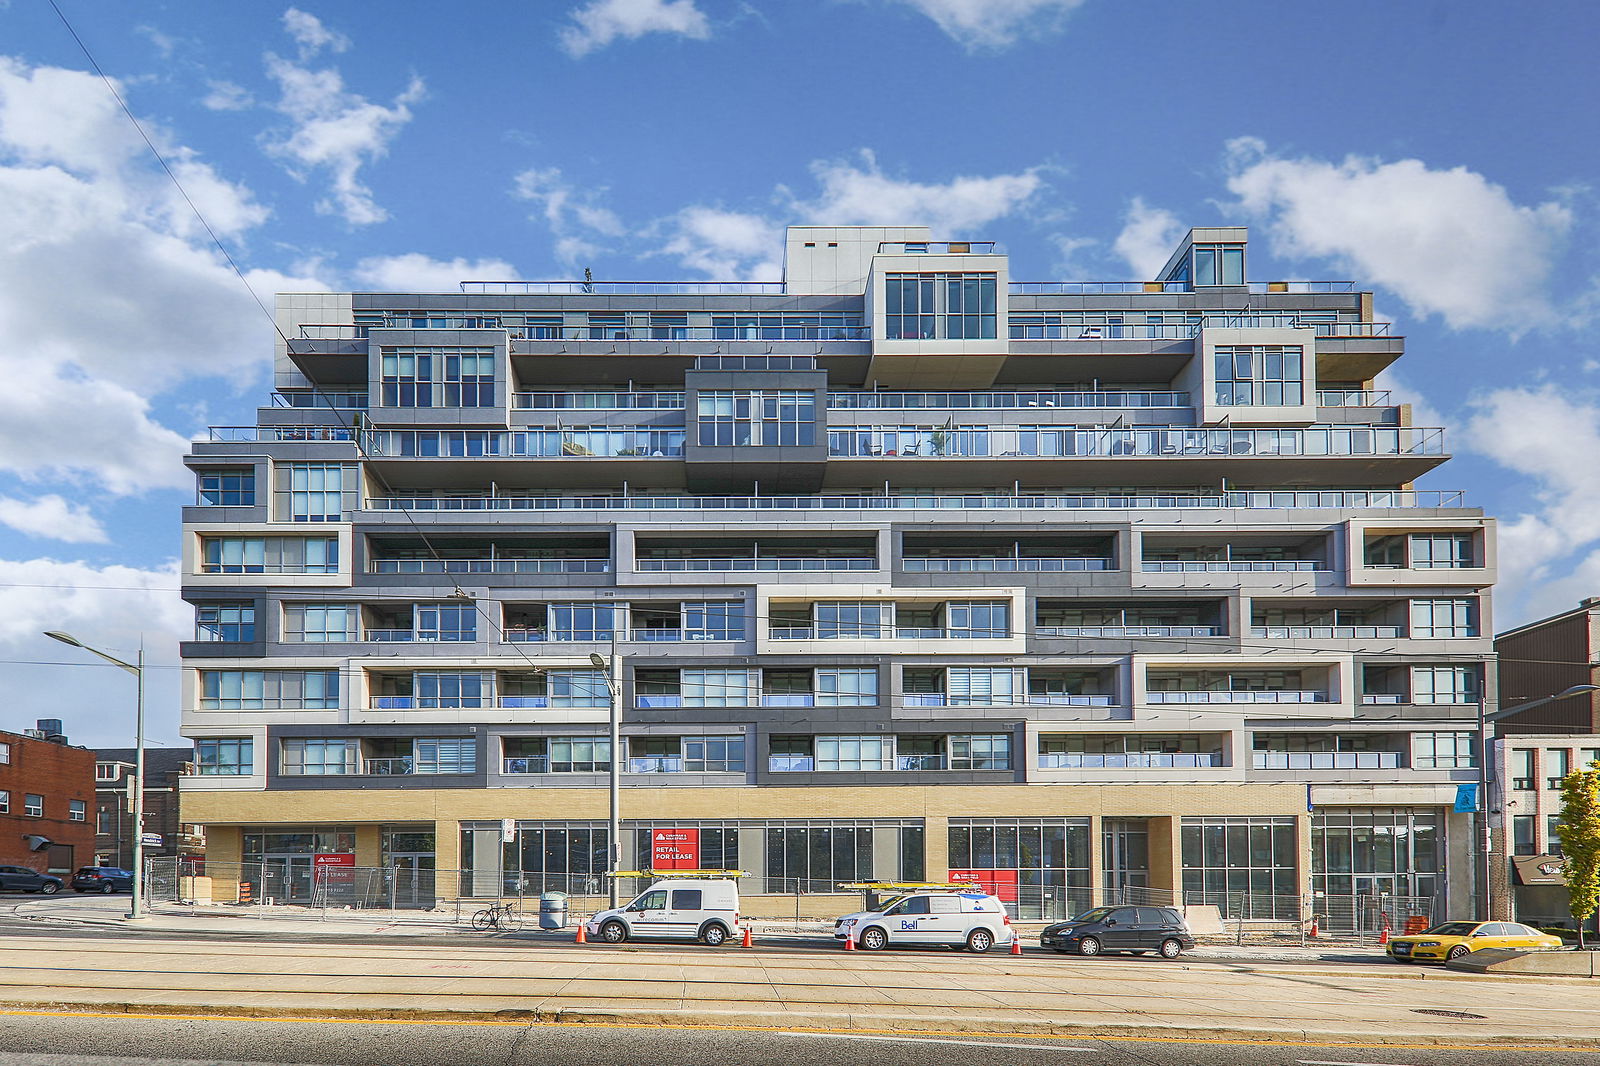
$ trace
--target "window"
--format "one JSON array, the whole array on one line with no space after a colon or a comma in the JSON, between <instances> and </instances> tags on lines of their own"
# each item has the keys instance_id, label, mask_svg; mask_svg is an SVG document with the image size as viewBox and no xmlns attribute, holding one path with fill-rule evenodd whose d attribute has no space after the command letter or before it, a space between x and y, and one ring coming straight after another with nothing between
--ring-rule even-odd
<instances>
[{"instance_id":1,"label":"window","mask_svg":"<svg viewBox=\"0 0 1600 1066\"><path fill-rule=\"evenodd\" d=\"M875 667L860 668L818 668L815 672L814 702L816 706L870 706L878 703L878 672Z\"/></svg>"},{"instance_id":2,"label":"window","mask_svg":"<svg viewBox=\"0 0 1600 1066\"><path fill-rule=\"evenodd\" d=\"M476 772L476 758L477 746L474 737L457 738L419 739L414 742L413 772L417 774L470 774Z\"/></svg>"},{"instance_id":3,"label":"window","mask_svg":"<svg viewBox=\"0 0 1600 1066\"><path fill-rule=\"evenodd\" d=\"M355 611L349 604L284 604L283 641L288 642L322 643L351 641L355 639Z\"/></svg>"},{"instance_id":4,"label":"window","mask_svg":"<svg viewBox=\"0 0 1600 1066\"><path fill-rule=\"evenodd\" d=\"M1558 791L1562 786L1563 779L1572 772L1572 753L1570 749L1560 748L1547 751L1546 767L1548 774L1547 788Z\"/></svg>"},{"instance_id":5,"label":"window","mask_svg":"<svg viewBox=\"0 0 1600 1066\"><path fill-rule=\"evenodd\" d=\"M890 273L885 280L886 334L887 339L994 339L997 335L997 275L989 273Z\"/></svg>"},{"instance_id":6,"label":"window","mask_svg":"<svg viewBox=\"0 0 1600 1066\"><path fill-rule=\"evenodd\" d=\"M1090 906L1090 842L1088 818L950 818L947 833L949 870L954 871L1017 870L1019 914L1024 917L1065 917L1078 914Z\"/></svg>"},{"instance_id":7,"label":"window","mask_svg":"<svg viewBox=\"0 0 1600 1066\"><path fill-rule=\"evenodd\" d=\"M865 771L887 770L892 768L892 738L880 736L818 736L814 738L815 769L819 771Z\"/></svg>"},{"instance_id":8,"label":"window","mask_svg":"<svg viewBox=\"0 0 1600 1066\"><path fill-rule=\"evenodd\" d=\"M418 708L465 708L491 706L493 699L493 676L478 672L446 671L430 672L418 671L413 676L413 692Z\"/></svg>"},{"instance_id":9,"label":"window","mask_svg":"<svg viewBox=\"0 0 1600 1066\"><path fill-rule=\"evenodd\" d=\"M10 794L9 790L0 790L0 814L9 813L10 807Z\"/></svg>"},{"instance_id":10,"label":"window","mask_svg":"<svg viewBox=\"0 0 1600 1066\"><path fill-rule=\"evenodd\" d=\"M671 894L673 911L697 911L701 909L703 901L703 891L690 889L674 889Z\"/></svg>"},{"instance_id":11,"label":"window","mask_svg":"<svg viewBox=\"0 0 1600 1066\"><path fill-rule=\"evenodd\" d=\"M612 606L599 606L591 604L553 604L548 608L549 630L548 640L557 641L607 641L611 639L621 612Z\"/></svg>"},{"instance_id":12,"label":"window","mask_svg":"<svg viewBox=\"0 0 1600 1066\"><path fill-rule=\"evenodd\" d=\"M336 463L297 463L275 463L274 517L278 521L319 523L341 521L344 512L359 509L358 476L355 465Z\"/></svg>"},{"instance_id":13,"label":"window","mask_svg":"<svg viewBox=\"0 0 1600 1066\"><path fill-rule=\"evenodd\" d=\"M1403 808L1331 808L1319 806L1312 816L1311 877L1312 889L1331 898L1348 900L1357 894L1434 895L1446 861L1443 811L1435 807Z\"/></svg>"},{"instance_id":14,"label":"window","mask_svg":"<svg viewBox=\"0 0 1600 1066\"><path fill-rule=\"evenodd\" d=\"M815 444L815 394L812 390L771 389L767 390L704 390L697 393L699 443L703 446L751 446L808 447Z\"/></svg>"},{"instance_id":15,"label":"window","mask_svg":"<svg viewBox=\"0 0 1600 1066\"><path fill-rule=\"evenodd\" d=\"M415 612L416 639L420 641L455 642L470 642L476 640L477 607L471 605L418 605Z\"/></svg>"},{"instance_id":16,"label":"window","mask_svg":"<svg viewBox=\"0 0 1600 1066\"><path fill-rule=\"evenodd\" d=\"M954 638L987 639L1005 638L1009 636L1009 604L1005 602L953 602L948 605L948 636Z\"/></svg>"},{"instance_id":17,"label":"window","mask_svg":"<svg viewBox=\"0 0 1600 1066\"><path fill-rule=\"evenodd\" d=\"M1462 704L1476 702L1479 697L1478 675L1476 667L1466 666L1419 666L1412 668L1412 702L1416 704Z\"/></svg>"},{"instance_id":18,"label":"window","mask_svg":"<svg viewBox=\"0 0 1600 1066\"><path fill-rule=\"evenodd\" d=\"M69 806L68 817L69 821L78 822L85 822L87 811L86 802L82 800L69 800Z\"/></svg>"},{"instance_id":19,"label":"window","mask_svg":"<svg viewBox=\"0 0 1600 1066\"><path fill-rule=\"evenodd\" d=\"M1181 819L1182 859L1185 901L1204 902L1219 906L1225 917L1274 918L1295 919L1299 908L1295 819L1282 817L1210 816Z\"/></svg>"},{"instance_id":20,"label":"window","mask_svg":"<svg viewBox=\"0 0 1600 1066\"><path fill-rule=\"evenodd\" d=\"M1303 348L1295 345L1240 345L1217 347L1214 352L1216 403L1226 406L1244 405L1273 406L1298 405L1304 403Z\"/></svg>"},{"instance_id":21,"label":"window","mask_svg":"<svg viewBox=\"0 0 1600 1066\"><path fill-rule=\"evenodd\" d=\"M1016 703L1021 687L1019 670L1008 667L949 667L946 672L947 701L952 706L998 704Z\"/></svg>"},{"instance_id":22,"label":"window","mask_svg":"<svg viewBox=\"0 0 1600 1066\"><path fill-rule=\"evenodd\" d=\"M550 707L606 707L609 701L609 691L605 674L596 670L551 670L546 673L548 698Z\"/></svg>"},{"instance_id":23,"label":"window","mask_svg":"<svg viewBox=\"0 0 1600 1066\"><path fill-rule=\"evenodd\" d=\"M294 776L334 776L356 773L357 742L353 740L312 738L284 739L282 746L282 761L280 769L282 774Z\"/></svg>"},{"instance_id":24,"label":"window","mask_svg":"<svg viewBox=\"0 0 1600 1066\"><path fill-rule=\"evenodd\" d=\"M24 811L25 815L32 817L42 817L44 812L43 807L43 796L35 794L25 794L25 800Z\"/></svg>"},{"instance_id":25,"label":"window","mask_svg":"<svg viewBox=\"0 0 1600 1066\"><path fill-rule=\"evenodd\" d=\"M1412 534L1409 539L1410 555L1410 567L1414 569L1453 568L1468 568L1474 566L1473 537L1471 533L1433 533L1429 534Z\"/></svg>"},{"instance_id":26,"label":"window","mask_svg":"<svg viewBox=\"0 0 1600 1066\"><path fill-rule=\"evenodd\" d=\"M744 772L746 767L745 760L745 738L741 736L712 736L708 737L685 737L682 741L682 761L684 772Z\"/></svg>"},{"instance_id":27,"label":"window","mask_svg":"<svg viewBox=\"0 0 1600 1066\"><path fill-rule=\"evenodd\" d=\"M949 765L951 770L1011 770L1011 736L1006 734L990 735L953 735L949 737L950 758Z\"/></svg>"},{"instance_id":28,"label":"window","mask_svg":"<svg viewBox=\"0 0 1600 1066\"><path fill-rule=\"evenodd\" d=\"M1476 765L1475 754L1475 735L1468 732L1423 732L1412 735L1413 748L1412 765L1418 769L1437 769L1470 768Z\"/></svg>"},{"instance_id":29,"label":"window","mask_svg":"<svg viewBox=\"0 0 1600 1066\"><path fill-rule=\"evenodd\" d=\"M202 572L232 574L272 573L333 574L338 572L338 539L333 537L202 537Z\"/></svg>"},{"instance_id":30,"label":"window","mask_svg":"<svg viewBox=\"0 0 1600 1066\"><path fill-rule=\"evenodd\" d=\"M742 669L685 669L680 672L680 698L683 707L704 707L737 706L748 704L753 694L750 671Z\"/></svg>"},{"instance_id":31,"label":"window","mask_svg":"<svg viewBox=\"0 0 1600 1066\"><path fill-rule=\"evenodd\" d=\"M198 774L208 776L246 776L254 773L253 760L253 739L248 737L200 739L196 741L196 759Z\"/></svg>"},{"instance_id":32,"label":"window","mask_svg":"<svg viewBox=\"0 0 1600 1066\"><path fill-rule=\"evenodd\" d=\"M115 782L120 778L123 767L121 763L96 763L96 782Z\"/></svg>"},{"instance_id":33,"label":"window","mask_svg":"<svg viewBox=\"0 0 1600 1066\"><path fill-rule=\"evenodd\" d=\"M1473 598L1411 600L1410 633L1411 637L1478 637L1477 600Z\"/></svg>"},{"instance_id":34,"label":"window","mask_svg":"<svg viewBox=\"0 0 1600 1066\"><path fill-rule=\"evenodd\" d=\"M1406 539L1400 536L1386 536L1366 539L1364 547L1364 565L1369 568L1388 569L1404 568L1406 564Z\"/></svg>"},{"instance_id":35,"label":"window","mask_svg":"<svg viewBox=\"0 0 1600 1066\"><path fill-rule=\"evenodd\" d=\"M1538 853L1535 836L1536 830L1536 817L1519 815L1512 818L1513 854L1519 856L1530 856Z\"/></svg>"},{"instance_id":36,"label":"window","mask_svg":"<svg viewBox=\"0 0 1600 1066\"><path fill-rule=\"evenodd\" d=\"M1245 283L1244 245L1195 245L1192 250L1192 261L1193 265L1192 282L1193 286L1226 285L1241 285Z\"/></svg>"},{"instance_id":37,"label":"window","mask_svg":"<svg viewBox=\"0 0 1600 1066\"><path fill-rule=\"evenodd\" d=\"M474 408L494 406L494 353L492 348L466 347L432 347L424 348L384 347L381 356L381 404L386 407L455 407Z\"/></svg>"},{"instance_id":38,"label":"window","mask_svg":"<svg viewBox=\"0 0 1600 1066\"><path fill-rule=\"evenodd\" d=\"M745 636L745 613L744 604L735 602L718 602L696 603L684 602L681 607L682 634L685 640L738 640Z\"/></svg>"},{"instance_id":39,"label":"window","mask_svg":"<svg viewBox=\"0 0 1600 1066\"><path fill-rule=\"evenodd\" d=\"M254 471L249 468L228 468L203 471L199 476L198 502L202 506L253 506L255 502L254 483Z\"/></svg>"},{"instance_id":40,"label":"window","mask_svg":"<svg viewBox=\"0 0 1600 1066\"><path fill-rule=\"evenodd\" d=\"M116 830L117 811L110 807L102 807L97 810L96 834L114 834Z\"/></svg>"},{"instance_id":41,"label":"window","mask_svg":"<svg viewBox=\"0 0 1600 1066\"><path fill-rule=\"evenodd\" d=\"M1511 752L1512 778L1512 789L1518 791L1531 791L1536 789L1536 752L1532 749L1516 749Z\"/></svg>"},{"instance_id":42,"label":"window","mask_svg":"<svg viewBox=\"0 0 1600 1066\"><path fill-rule=\"evenodd\" d=\"M610 740L604 737L551 737L548 743L550 773L588 773L609 772L611 763Z\"/></svg>"},{"instance_id":43,"label":"window","mask_svg":"<svg viewBox=\"0 0 1600 1066\"><path fill-rule=\"evenodd\" d=\"M813 636L819 639L871 639L893 635L894 609L892 604L880 603L817 603L813 609Z\"/></svg>"},{"instance_id":44,"label":"window","mask_svg":"<svg viewBox=\"0 0 1600 1066\"><path fill-rule=\"evenodd\" d=\"M268 709L279 708L335 709L339 706L339 671L333 670L293 671L231 670L201 670L200 675L200 710Z\"/></svg>"},{"instance_id":45,"label":"window","mask_svg":"<svg viewBox=\"0 0 1600 1066\"><path fill-rule=\"evenodd\" d=\"M774 826L766 829L767 892L791 893L804 891L835 892L839 883L873 879L873 829L869 826L837 825Z\"/></svg>"},{"instance_id":46,"label":"window","mask_svg":"<svg viewBox=\"0 0 1600 1066\"><path fill-rule=\"evenodd\" d=\"M1546 832L1545 853L1555 856L1563 856L1562 845L1558 830L1561 823L1559 814L1548 814L1546 818Z\"/></svg>"},{"instance_id":47,"label":"window","mask_svg":"<svg viewBox=\"0 0 1600 1066\"><path fill-rule=\"evenodd\" d=\"M255 609L252 603L230 603L197 606L196 640L206 642L232 642L253 641L255 637Z\"/></svg>"},{"instance_id":48,"label":"window","mask_svg":"<svg viewBox=\"0 0 1600 1066\"><path fill-rule=\"evenodd\" d=\"M0 765L11 764L11 743L0 743Z\"/></svg>"}]
</instances>

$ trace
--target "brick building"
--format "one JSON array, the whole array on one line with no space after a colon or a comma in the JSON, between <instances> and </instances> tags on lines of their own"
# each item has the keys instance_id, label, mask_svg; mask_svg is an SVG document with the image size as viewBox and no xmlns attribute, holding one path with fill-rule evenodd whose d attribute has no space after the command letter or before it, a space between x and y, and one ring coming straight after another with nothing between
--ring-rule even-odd
<instances>
[{"instance_id":1,"label":"brick building","mask_svg":"<svg viewBox=\"0 0 1600 1066\"><path fill-rule=\"evenodd\" d=\"M37 728L18 733L0 730L0 865L18 865L66 877L94 857L94 829L87 816L95 791L95 752L68 744L60 720L48 719L37 722Z\"/></svg>"},{"instance_id":2,"label":"brick building","mask_svg":"<svg viewBox=\"0 0 1600 1066\"><path fill-rule=\"evenodd\" d=\"M180 823L178 807L178 781L181 775L193 772L193 748L147 748L145 762L145 832L159 835L162 843L144 848L145 856L195 856L204 853L204 838L197 828ZM133 861L134 823L130 782L134 771L136 751L132 748L109 748L98 751L96 766L96 858L105 865L129 868Z\"/></svg>"}]
</instances>

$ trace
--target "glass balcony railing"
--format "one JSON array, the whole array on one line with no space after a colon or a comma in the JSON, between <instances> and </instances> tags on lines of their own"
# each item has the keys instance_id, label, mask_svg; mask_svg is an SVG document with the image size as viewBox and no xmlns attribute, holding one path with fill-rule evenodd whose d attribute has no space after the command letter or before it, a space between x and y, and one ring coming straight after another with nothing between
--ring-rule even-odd
<instances>
[{"instance_id":1,"label":"glass balcony railing","mask_svg":"<svg viewBox=\"0 0 1600 1066\"><path fill-rule=\"evenodd\" d=\"M870 327L860 324L797 322L695 326L676 324L648 324L626 325L600 324L555 326L506 327L510 340L519 342L556 343L570 345L632 343L651 344L733 342L864 342L871 339Z\"/></svg>"},{"instance_id":2,"label":"glass balcony railing","mask_svg":"<svg viewBox=\"0 0 1600 1066\"><path fill-rule=\"evenodd\" d=\"M504 641L510 643L603 643L611 640L612 635L609 630L570 630L507 626L502 631ZM682 642L725 642L745 639L742 632L703 630L686 630L678 628L650 628L618 632L618 640L630 642L659 643Z\"/></svg>"},{"instance_id":3,"label":"glass balcony railing","mask_svg":"<svg viewBox=\"0 0 1600 1066\"><path fill-rule=\"evenodd\" d=\"M1037 282L1012 281L1007 284L1011 295L1105 295L1151 293L1174 293L1193 292L1195 287L1188 282L1170 281L1156 282L1123 281ZM1351 281L1283 281L1279 282L1250 282L1245 287L1252 293L1313 293L1318 294L1359 292L1356 283Z\"/></svg>"},{"instance_id":4,"label":"glass balcony railing","mask_svg":"<svg viewBox=\"0 0 1600 1066\"><path fill-rule=\"evenodd\" d=\"M1206 753L1041 753L1038 757L1039 769L1139 769L1210 768L1224 766L1220 752Z\"/></svg>"},{"instance_id":5,"label":"glass balcony railing","mask_svg":"<svg viewBox=\"0 0 1600 1066\"><path fill-rule=\"evenodd\" d=\"M369 706L373 709L442 709L465 708L487 708L495 706L494 696L486 695L417 696L409 695L380 695L370 697Z\"/></svg>"},{"instance_id":6,"label":"glass balcony railing","mask_svg":"<svg viewBox=\"0 0 1600 1066\"><path fill-rule=\"evenodd\" d=\"M650 495L423 495L368 498L365 507L375 511L449 511L472 512L608 511L896 511L919 510L984 511L1272 510L1285 509L1453 509L1466 507L1464 492L1449 490L1364 489L1358 490L1307 489L1303 490L1243 490L1220 493L1186 493L1021 495L998 493L907 493L899 495L721 496Z\"/></svg>"},{"instance_id":7,"label":"glass balcony railing","mask_svg":"<svg viewBox=\"0 0 1600 1066\"><path fill-rule=\"evenodd\" d=\"M781 295L785 292L784 282L644 282L538 281L464 281L459 283L462 294L559 295Z\"/></svg>"},{"instance_id":8,"label":"glass balcony railing","mask_svg":"<svg viewBox=\"0 0 1600 1066\"><path fill-rule=\"evenodd\" d=\"M815 767L815 761L813 757L808 755L774 755L769 757L769 771L776 772L795 772L812 771Z\"/></svg>"},{"instance_id":9,"label":"glass balcony railing","mask_svg":"<svg viewBox=\"0 0 1600 1066\"><path fill-rule=\"evenodd\" d=\"M1398 769L1402 764L1402 754L1393 751L1301 752L1259 750L1252 752L1252 764L1254 769L1303 770L1363 769Z\"/></svg>"},{"instance_id":10,"label":"glass balcony railing","mask_svg":"<svg viewBox=\"0 0 1600 1066\"><path fill-rule=\"evenodd\" d=\"M363 760L362 773L369 776L385 776L408 775L413 773L413 761L410 756L403 757L371 758Z\"/></svg>"},{"instance_id":11,"label":"glass balcony railing","mask_svg":"<svg viewBox=\"0 0 1600 1066\"><path fill-rule=\"evenodd\" d=\"M928 392L863 391L859 392L835 392L828 395L829 410L976 409L1062 408L1183 408L1191 405L1188 392L1162 391L1014 391Z\"/></svg>"},{"instance_id":12,"label":"glass balcony railing","mask_svg":"<svg viewBox=\"0 0 1600 1066\"><path fill-rule=\"evenodd\" d=\"M634 757L628 759L626 768L628 773L675 773L683 771L683 761L681 757L671 756L662 756L658 757Z\"/></svg>"},{"instance_id":13,"label":"glass balcony railing","mask_svg":"<svg viewBox=\"0 0 1600 1066\"><path fill-rule=\"evenodd\" d=\"M684 455L685 432L684 428L628 427L614 427L561 430L376 430L365 434L365 450L374 457L427 458L680 458Z\"/></svg>"},{"instance_id":14,"label":"glass balcony railing","mask_svg":"<svg viewBox=\"0 0 1600 1066\"><path fill-rule=\"evenodd\" d=\"M339 390L318 389L314 390L280 390L272 393L272 406L299 409L323 409L364 410L368 407L369 397L367 390Z\"/></svg>"},{"instance_id":15,"label":"glass balcony railing","mask_svg":"<svg viewBox=\"0 0 1600 1066\"><path fill-rule=\"evenodd\" d=\"M1241 703L1289 704L1329 702L1328 693L1311 690L1246 690L1232 691L1186 690L1170 691L1148 691L1147 702L1153 704L1190 704Z\"/></svg>"},{"instance_id":16,"label":"glass balcony railing","mask_svg":"<svg viewBox=\"0 0 1600 1066\"><path fill-rule=\"evenodd\" d=\"M509 757L502 760L502 774L524 774L547 773L549 764L547 757L543 756L534 756L530 757Z\"/></svg>"},{"instance_id":17,"label":"glass balcony railing","mask_svg":"<svg viewBox=\"0 0 1600 1066\"><path fill-rule=\"evenodd\" d=\"M946 769L946 757L941 754L922 754L920 755L897 755L895 765L897 770L905 771L942 770Z\"/></svg>"},{"instance_id":18,"label":"glass balcony railing","mask_svg":"<svg viewBox=\"0 0 1600 1066\"><path fill-rule=\"evenodd\" d=\"M1393 405L1392 396L1390 390L1320 390L1317 394L1317 406L1322 407L1385 407Z\"/></svg>"},{"instance_id":19,"label":"glass balcony railing","mask_svg":"<svg viewBox=\"0 0 1600 1066\"><path fill-rule=\"evenodd\" d=\"M1114 559L1099 557L905 557L901 562L906 573L980 573L1109 571L1115 569Z\"/></svg>"},{"instance_id":20,"label":"glass balcony railing","mask_svg":"<svg viewBox=\"0 0 1600 1066\"><path fill-rule=\"evenodd\" d=\"M635 563L635 570L642 572L762 572L793 571L868 571L878 569L876 559L869 557L794 557L772 556L767 557L673 558L638 558Z\"/></svg>"},{"instance_id":21,"label":"glass balcony railing","mask_svg":"<svg viewBox=\"0 0 1600 1066\"><path fill-rule=\"evenodd\" d=\"M944 241L896 242L880 242L878 248L879 254L993 254L996 249L996 241L964 241L960 242Z\"/></svg>"},{"instance_id":22,"label":"glass balcony railing","mask_svg":"<svg viewBox=\"0 0 1600 1066\"><path fill-rule=\"evenodd\" d=\"M1008 639L1011 634L1005 631L989 629L959 629L924 627L881 626L848 630L842 630L832 627L802 626L780 626L770 628L767 635L773 640L914 640L977 639L987 640Z\"/></svg>"},{"instance_id":23,"label":"glass balcony railing","mask_svg":"<svg viewBox=\"0 0 1600 1066\"><path fill-rule=\"evenodd\" d=\"M505 695L498 698L496 705L501 708L508 709L547 708L553 705L548 695ZM603 703L586 703L581 706L605 706ZM569 707L573 704L564 704Z\"/></svg>"},{"instance_id":24,"label":"glass balcony railing","mask_svg":"<svg viewBox=\"0 0 1600 1066\"><path fill-rule=\"evenodd\" d=\"M208 434L210 442L252 442L267 443L290 442L321 443L354 443L356 431L352 427L340 426L209 426Z\"/></svg>"},{"instance_id":25,"label":"glass balcony railing","mask_svg":"<svg viewBox=\"0 0 1600 1066\"><path fill-rule=\"evenodd\" d=\"M833 428L829 432L829 456L835 458L980 458L1193 457L1243 456L1256 457L1310 457L1444 454L1443 430L1430 428L1390 428L1355 425L1298 429L1231 430L1176 428L1114 429L959 427L950 430L888 427Z\"/></svg>"},{"instance_id":26,"label":"glass balcony railing","mask_svg":"<svg viewBox=\"0 0 1600 1066\"><path fill-rule=\"evenodd\" d=\"M368 572L374 574L419 575L464 574L602 574L611 572L609 559L549 558L426 559L395 559L375 558L368 561Z\"/></svg>"},{"instance_id":27,"label":"glass balcony railing","mask_svg":"<svg viewBox=\"0 0 1600 1066\"><path fill-rule=\"evenodd\" d=\"M1082 626L1039 626L1034 629L1034 635L1041 637L1082 638L1171 637L1215 637L1224 635L1220 627L1211 625L1147 625L1129 624L1125 625Z\"/></svg>"},{"instance_id":28,"label":"glass balcony railing","mask_svg":"<svg viewBox=\"0 0 1600 1066\"><path fill-rule=\"evenodd\" d=\"M682 392L571 391L567 392L520 392L512 394L512 407L521 410L622 410L655 409L681 409L685 408L686 394Z\"/></svg>"},{"instance_id":29,"label":"glass balcony railing","mask_svg":"<svg viewBox=\"0 0 1600 1066\"><path fill-rule=\"evenodd\" d=\"M1141 560L1140 569L1145 572L1181 572L1188 573L1211 572L1301 572L1327 570L1327 564L1319 560L1300 559L1246 560L1148 560Z\"/></svg>"},{"instance_id":30,"label":"glass balcony railing","mask_svg":"<svg viewBox=\"0 0 1600 1066\"><path fill-rule=\"evenodd\" d=\"M1000 706L1064 706L1109 707L1114 705L1115 697L1109 694L1027 693L976 696L970 695L952 695L944 693L905 693L901 700L906 707L977 707Z\"/></svg>"},{"instance_id":31,"label":"glass balcony railing","mask_svg":"<svg viewBox=\"0 0 1600 1066\"><path fill-rule=\"evenodd\" d=\"M823 700L819 703L817 693L753 693L746 695L730 695L715 697L702 695L686 697L676 693L659 693L655 694L635 694L635 706L640 709L660 709L726 707L810 708L817 706L844 707L875 706L878 700L875 694L851 694L823 693Z\"/></svg>"},{"instance_id":32,"label":"glass balcony railing","mask_svg":"<svg viewBox=\"0 0 1600 1066\"><path fill-rule=\"evenodd\" d=\"M1273 639L1395 639L1404 635L1403 627L1391 625L1329 625L1325 626L1251 626L1251 637Z\"/></svg>"}]
</instances>

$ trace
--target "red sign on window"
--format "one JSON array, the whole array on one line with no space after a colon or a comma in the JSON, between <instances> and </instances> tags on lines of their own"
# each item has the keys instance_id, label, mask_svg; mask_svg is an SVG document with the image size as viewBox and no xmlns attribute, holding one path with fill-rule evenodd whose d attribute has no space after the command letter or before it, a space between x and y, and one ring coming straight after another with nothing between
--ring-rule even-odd
<instances>
[{"instance_id":1,"label":"red sign on window","mask_svg":"<svg viewBox=\"0 0 1600 1066\"><path fill-rule=\"evenodd\" d=\"M699 829L652 829L652 868L656 870L685 870L698 869L700 861Z\"/></svg>"},{"instance_id":2,"label":"red sign on window","mask_svg":"<svg viewBox=\"0 0 1600 1066\"><path fill-rule=\"evenodd\" d=\"M954 883L974 883L980 890L995 896L1003 902L1010 903L1018 903L1018 871L1013 869L992 869L988 870L966 869L950 869L949 880Z\"/></svg>"},{"instance_id":3,"label":"red sign on window","mask_svg":"<svg viewBox=\"0 0 1600 1066\"><path fill-rule=\"evenodd\" d=\"M314 879L325 882L347 882L353 880L356 857L353 853L328 853L313 855L312 860Z\"/></svg>"}]
</instances>

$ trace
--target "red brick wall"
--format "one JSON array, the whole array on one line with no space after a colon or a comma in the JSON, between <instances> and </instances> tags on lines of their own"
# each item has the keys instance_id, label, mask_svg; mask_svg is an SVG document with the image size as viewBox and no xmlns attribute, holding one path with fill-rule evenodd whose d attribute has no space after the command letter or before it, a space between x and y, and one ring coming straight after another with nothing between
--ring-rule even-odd
<instances>
[{"instance_id":1,"label":"red brick wall","mask_svg":"<svg viewBox=\"0 0 1600 1066\"><path fill-rule=\"evenodd\" d=\"M0 764L0 791L9 792L9 812L0 815L0 865L19 865L43 871L49 867L51 851L30 852L23 836L33 834L49 838L54 844L71 848L71 853L55 850L59 865L71 869L93 863L95 838L95 752L0 731L0 744L10 744L10 762ZM31 817L25 814L25 796L30 793L43 796L43 817ZM84 801L86 820L79 822L69 820L70 800Z\"/></svg>"}]
</instances>

